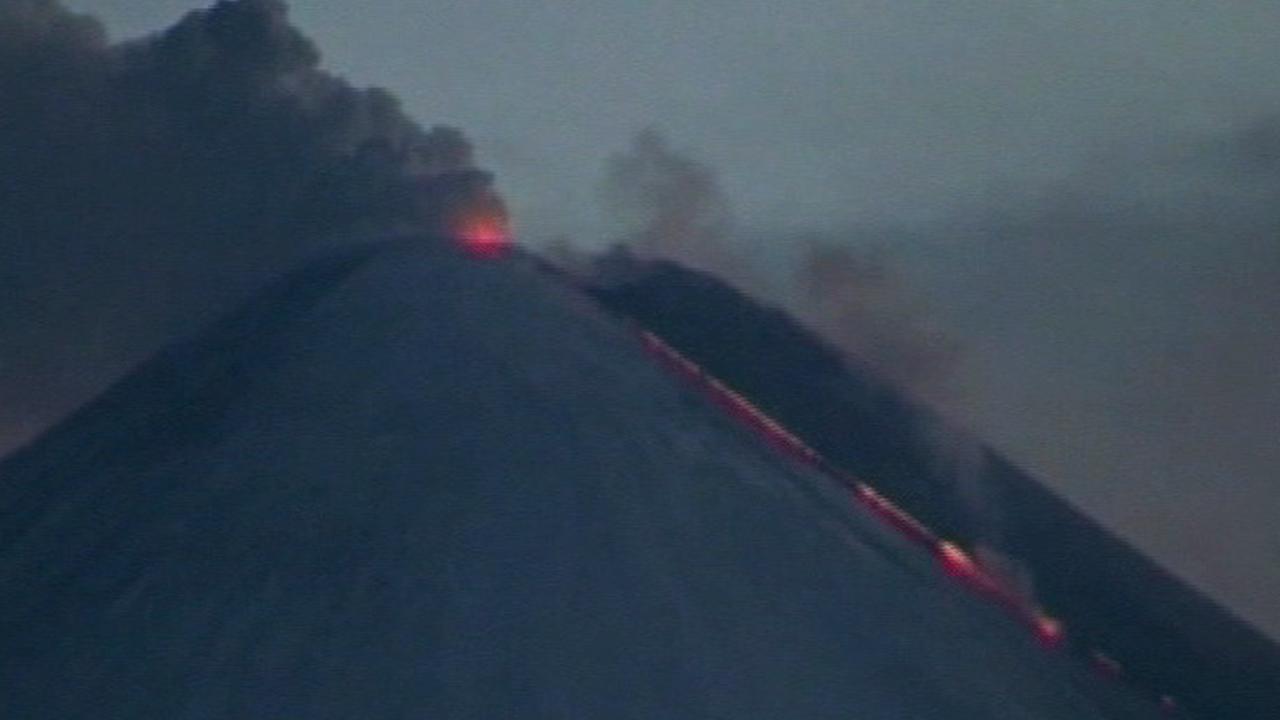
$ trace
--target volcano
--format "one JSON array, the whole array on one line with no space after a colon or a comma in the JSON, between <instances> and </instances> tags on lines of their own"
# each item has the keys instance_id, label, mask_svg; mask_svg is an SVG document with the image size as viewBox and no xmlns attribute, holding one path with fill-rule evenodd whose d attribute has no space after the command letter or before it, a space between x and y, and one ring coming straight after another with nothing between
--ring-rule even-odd
<instances>
[{"instance_id":1,"label":"volcano","mask_svg":"<svg viewBox=\"0 0 1280 720\"><path fill-rule=\"evenodd\" d=\"M1149 700L1097 677L1066 654L1048 650L1004 612L946 577L933 558L855 502L833 478L772 448L652 358L635 329L518 251L482 258L437 238L410 238L366 246L316 261L267 289L241 311L148 362L88 407L0 465L0 718L605 718L1120 719L1161 717Z\"/></svg>"}]
</instances>

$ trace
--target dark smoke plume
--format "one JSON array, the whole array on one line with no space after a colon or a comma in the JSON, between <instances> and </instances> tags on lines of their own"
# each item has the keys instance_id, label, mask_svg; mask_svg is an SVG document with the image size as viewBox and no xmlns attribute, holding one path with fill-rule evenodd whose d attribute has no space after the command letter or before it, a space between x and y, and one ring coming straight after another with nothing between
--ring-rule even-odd
<instances>
[{"instance_id":1,"label":"dark smoke plume","mask_svg":"<svg viewBox=\"0 0 1280 720\"><path fill-rule=\"evenodd\" d=\"M423 130L404 114L393 96L381 89L358 89L319 68L320 52L289 20L280 0L228 0L189 15L159 35L113 45L95 19L69 12L53 0L6 0L0 4L0 352L0 453L78 403L158 345L210 318L275 273L320 247L372 232L439 229L453 206L477 198L494 203L490 175L473 168L470 142L451 127Z\"/></svg>"}]
</instances>

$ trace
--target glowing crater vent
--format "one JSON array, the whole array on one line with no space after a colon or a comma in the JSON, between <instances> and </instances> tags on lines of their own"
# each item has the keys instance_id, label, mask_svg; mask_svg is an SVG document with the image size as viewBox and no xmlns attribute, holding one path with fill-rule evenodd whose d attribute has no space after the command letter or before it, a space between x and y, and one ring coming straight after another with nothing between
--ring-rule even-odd
<instances>
[{"instance_id":1,"label":"glowing crater vent","mask_svg":"<svg viewBox=\"0 0 1280 720\"><path fill-rule=\"evenodd\" d=\"M495 258L503 256L510 249L512 242L511 233L506 218L500 215L477 214L473 216L464 216L457 221L453 234L464 250L475 256L485 258Z\"/></svg>"}]
</instances>

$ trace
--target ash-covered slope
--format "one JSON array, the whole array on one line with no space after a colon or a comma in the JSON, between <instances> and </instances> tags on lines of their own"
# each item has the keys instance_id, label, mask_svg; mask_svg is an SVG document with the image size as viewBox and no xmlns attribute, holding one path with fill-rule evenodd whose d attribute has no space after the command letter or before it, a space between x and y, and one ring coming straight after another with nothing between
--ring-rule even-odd
<instances>
[{"instance_id":1,"label":"ash-covered slope","mask_svg":"<svg viewBox=\"0 0 1280 720\"><path fill-rule=\"evenodd\" d=\"M943 580L928 556L886 531L822 476L785 462L651 363L632 333L519 257L485 263L426 239L374 247L308 267L199 339L164 353L58 429L0 466L0 718L336 718L509 717L1081 719L1148 717L1148 705L1073 669L998 611Z\"/></svg>"}]
</instances>

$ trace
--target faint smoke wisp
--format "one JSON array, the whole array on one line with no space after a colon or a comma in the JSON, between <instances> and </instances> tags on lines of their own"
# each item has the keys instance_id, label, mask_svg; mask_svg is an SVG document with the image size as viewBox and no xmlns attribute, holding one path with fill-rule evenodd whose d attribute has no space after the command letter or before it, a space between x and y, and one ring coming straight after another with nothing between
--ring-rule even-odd
<instances>
[{"instance_id":1,"label":"faint smoke wisp","mask_svg":"<svg viewBox=\"0 0 1280 720\"><path fill-rule=\"evenodd\" d=\"M961 355L958 342L939 328L922 302L910 292L903 277L881 257L867 253L859 254L844 246L816 245L808 249L797 271L798 290L803 294L795 310L801 318L835 345L868 363L884 377L929 399L942 401L951 391Z\"/></svg>"},{"instance_id":2,"label":"faint smoke wisp","mask_svg":"<svg viewBox=\"0 0 1280 720\"><path fill-rule=\"evenodd\" d=\"M949 399L960 354L958 343L935 326L924 303L909 290L908 283L884 255L855 251L858 238L812 233L744 237L715 173L710 167L672 148L663 135L652 128L638 133L629 149L608 159L602 193L607 211L623 229L616 241L629 247L640 257L661 257L713 273L757 297L786 305L796 316L846 353L890 380L930 400ZM771 242L799 245L800 263L794 272L782 279L755 264L748 248ZM563 248L557 248L562 258L571 255Z\"/></svg>"},{"instance_id":3,"label":"faint smoke wisp","mask_svg":"<svg viewBox=\"0 0 1280 720\"><path fill-rule=\"evenodd\" d=\"M638 132L627 151L608 158L601 194L607 212L622 229L615 241L625 244L642 256L676 259L694 268L717 272L741 279L744 269L730 244L732 214L714 171L702 163L671 148L665 136L654 128Z\"/></svg>"}]
</instances>

